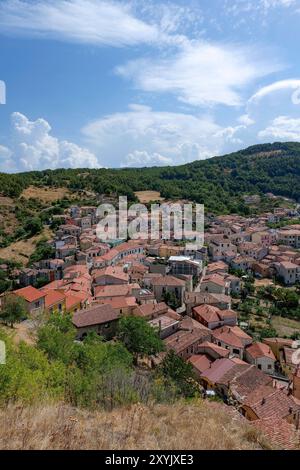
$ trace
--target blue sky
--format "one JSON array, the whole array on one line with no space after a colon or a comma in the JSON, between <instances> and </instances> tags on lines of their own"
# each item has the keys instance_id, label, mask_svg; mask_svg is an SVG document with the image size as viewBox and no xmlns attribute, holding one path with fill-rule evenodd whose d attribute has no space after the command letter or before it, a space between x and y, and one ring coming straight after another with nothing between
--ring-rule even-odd
<instances>
[{"instance_id":1,"label":"blue sky","mask_svg":"<svg viewBox=\"0 0 300 470\"><path fill-rule=\"evenodd\" d=\"M6 104L0 104L0 170L9 172L62 167L113 167L179 164L226 153L257 143L280 141L300 141L300 65L299 54L300 32L300 0L135 0L129 1L89 0L0 0L0 79L6 84Z\"/></svg>"}]
</instances>

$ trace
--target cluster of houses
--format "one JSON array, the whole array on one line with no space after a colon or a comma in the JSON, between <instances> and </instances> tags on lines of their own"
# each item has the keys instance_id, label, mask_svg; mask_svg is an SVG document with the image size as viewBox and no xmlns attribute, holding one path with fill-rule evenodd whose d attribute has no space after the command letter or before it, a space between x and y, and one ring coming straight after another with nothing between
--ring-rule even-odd
<instances>
[{"instance_id":1,"label":"cluster of houses","mask_svg":"<svg viewBox=\"0 0 300 470\"><path fill-rule=\"evenodd\" d=\"M33 316L42 313L69 313L77 330L77 340L82 339L92 330L108 340L114 337L119 319L123 315L135 315L143 318L158 332L166 347L191 364L204 393L215 392L227 403L236 406L244 416L277 443L279 438L273 435L275 423L286 446L293 442L299 428L300 413L300 343L288 339L269 338L257 343L239 326L236 312L232 308L232 294L239 295L242 289L243 278L230 274L230 267L262 277L280 276L286 285L295 284L300 278L300 225L289 225L278 230L268 228L267 222L275 222L296 215L284 209L252 218L230 215L210 218L205 236L205 245L201 250L190 252L176 241L118 240L105 243L97 238L96 225L98 221L96 207L73 207L69 209L50 244L55 250L55 258L38 262L19 272L20 288L12 293L24 299L28 313ZM154 368L164 357L165 352L149 360ZM40 278L46 279L42 288L33 287Z\"/></svg>"}]
</instances>

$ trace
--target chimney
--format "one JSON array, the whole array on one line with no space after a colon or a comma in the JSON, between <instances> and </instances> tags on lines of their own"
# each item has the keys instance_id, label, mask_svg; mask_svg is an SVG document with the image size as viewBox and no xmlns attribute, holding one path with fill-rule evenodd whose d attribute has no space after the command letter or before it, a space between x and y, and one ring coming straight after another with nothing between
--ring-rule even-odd
<instances>
[{"instance_id":1,"label":"chimney","mask_svg":"<svg viewBox=\"0 0 300 470\"><path fill-rule=\"evenodd\" d=\"M264 405L266 402L266 400L264 396L261 402L261 405Z\"/></svg>"}]
</instances>

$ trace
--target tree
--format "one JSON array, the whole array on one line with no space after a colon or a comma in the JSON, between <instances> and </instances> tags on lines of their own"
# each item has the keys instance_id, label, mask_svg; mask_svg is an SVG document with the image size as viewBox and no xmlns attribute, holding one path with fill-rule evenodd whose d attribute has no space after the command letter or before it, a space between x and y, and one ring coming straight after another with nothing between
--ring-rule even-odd
<instances>
[{"instance_id":1,"label":"tree","mask_svg":"<svg viewBox=\"0 0 300 470\"><path fill-rule=\"evenodd\" d=\"M26 220L24 224L24 229L26 233L30 236L33 236L41 232L43 225L39 217L34 217Z\"/></svg>"},{"instance_id":2,"label":"tree","mask_svg":"<svg viewBox=\"0 0 300 470\"><path fill-rule=\"evenodd\" d=\"M172 350L168 352L160 367L160 371L164 377L171 379L175 384L180 394L184 395L186 397L193 397L197 393L199 388L194 376L192 365L184 361Z\"/></svg>"},{"instance_id":3,"label":"tree","mask_svg":"<svg viewBox=\"0 0 300 470\"><path fill-rule=\"evenodd\" d=\"M46 353L51 360L58 360L69 366L76 358L76 353L77 353L75 341L76 335L76 330L73 326L70 315L52 315L47 323L38 330L38 337L37 346Z\"/></svg>"},{"instance_id":4,"label":"tree","mask_svg":"<svg viewBox=\"0 0 300 470\"><path fill-rule=\"evenodd\" d=\"M163 298L164 302L170 307L175 310L180 307L180 302L176 296L173 292L166 291L165 293L164 291Z\"/></svg>"},{"instance_id":5,"label":"tree","mask_svg":"<svg viewBox=\"0 0 300 470\"><path fill-rule=\"evenodd\" d=\"M158 334L143 318L131 316L124 316L119 320L118 334L119 338L124 344L128 350L136 356L140 354L143 355L149 355L156 354L164 350L164 345Z\"/></svg>"},{"instance_id":6,"label":"tree","mask_svg":"<svg viewBox=\"0 0 300 470\"><path fill-rule=\"evenodd\" d=\"M273 328L265 328L260 331L260 335L261 339L268 338L272 338L277 336L277 331Z\"/></svg>"},{"instance_id":7,"label":"tree","mask_svg":"<svg viewBox=\"0 0 300 470\"><path fill-rule=\"evenodd\" d=\"M0 313L0 317L6 324L10 324L13 329L14 324L20 322L27 317L27 313L25 303L23 299L15 295L8 295L4 301L4 307Z\"/></svg>"}]
</instances>

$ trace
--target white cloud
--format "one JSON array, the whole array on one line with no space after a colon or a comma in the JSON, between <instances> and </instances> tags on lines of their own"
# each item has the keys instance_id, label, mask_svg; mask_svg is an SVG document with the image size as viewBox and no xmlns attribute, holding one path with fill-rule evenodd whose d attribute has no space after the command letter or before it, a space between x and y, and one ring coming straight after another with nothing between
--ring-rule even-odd
<instances>
[{"instance_id":1,"label":"white cloud","mask_svg":"<svg viewBox=\"0 0 300 470\"><path fill-rule=\"evenodd\" d=\"M289 7L298 3L298 0L260 0L262 6L267 9L278 7Z\"/></svg>"},{"instance_id":2,"label":"white cloud","mask_svg":"<svg viewBox=\"0 0 300 470\"><path fill-rule=\"evenodd\" d=\"M291 99L293 104L300 104L300 79L287 79L285 80L277 81L260 89L249 99L249 103L259 102L263 98L274 93L290 89L296 91L292 94Z\"/></svg>"},{"instance_id":3,"label":"white cloud","mask_svg":"<svg viewBox=\"0 0 300 470\"><path fill-rule=\"evenodd\" d=\"M165 157L157 153L150 154L146 151L139 151L135 150L127 155L125 159L121 164L121 166L126 167L133 167L156 166L161 166L172 165L172 158Z\"/></svg>"},{"instance_id":4,"label":"white cloud","mask_svg":"<svg viewBox=\"0 0 300 470\"><path fill-rule=\"evenodd\" d=\"M150 107L138 105L131 105L128 112L113 114L90 123L82 130L91 148L95 148L103 157L103 165L108 166L119 166L121 161L121 166L135 166L177 164L195 160L207 158L220 153L228 137L228 133L222 134L222 128L209 117L205 116L194 116L189 114L153 111Z\"/></svg>"},{"instance_id":5,"label":"white cloud","mask_svg":"<svg viewBox=\"0 0 300 470\"><path fill-rule=\"evenodd\" d=\"M106 0L53 0L49 2L45 0L38 0L34 2L27 0L2 0L0 4L0 28L2 32L14 33L42 38L47 38L99 45L121 46L141 43L159 41L159 29L154 25L148 24L134 16L128 4Z\"/></svg>"},{"instance_id":6,"label":"white cloud","mask_svg":"<svg viewBox=\"0 0 300 470\"><path fill-rule=\"evenodd\" d=\"M22 171L42 169L52 169L60 167L100 167L99 163L95 155L88 150L68 141L61 141L54 137L50 134L51 128L48 122L43 119L38 119L35 121L31 121L21 113L15 112L11 116L12 128L12 136L10 149L2 147L4 151L0 149L0 156L4 158L1 163L1 168L5 171Z\"/></svg>"},{"instance_id":7,"label":"white cloud","mask_svg":"<svg viewBox=\"0 0 300 470\"><path fill-rule=\"evenodd\" d=\"M148 59L132 61L116 69L117 73L125 78L132 79L138 89L154 92L169 92L175 94L181 101L196 106L220 104L231 106L241 105L243 101L241 94L244 87L259 78L267 75L282 67L278 64L261 60L256 50L235 45L213 44L202 41L187 41L180 46L178 54L173 54L164 59Z\"/></svg>"},{"instance_id":8,"label":"white cloud","mask_svg":"<svg viewBox=\"0 0 300 470\"><path fill-rule=\"evenodd\" d=\"M300 118L293 118L286 116L280 116L275 118L267 128L259 132L258 137L261 139L270 138L278 140L300 141Z\"/></svg>"},{"instance_id":9,"label":"white cloud","mask_svg":"<svg viewBox=\"0 0 300 470\"><path fill-rule=\"evenodd\" d=\"M242 124L247 127L255 124L255 120L250 117L249 114L243 114L245 115L241 115L238 119L238 121Z\"/></svg>"}]
</instances>

